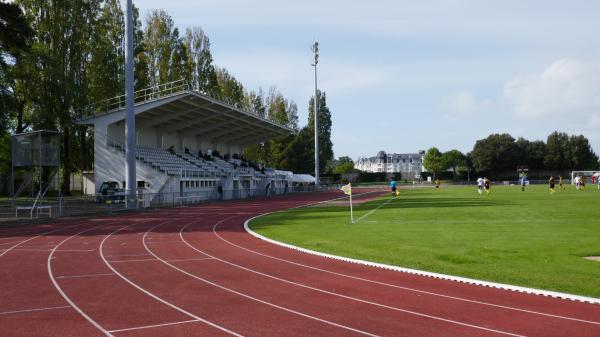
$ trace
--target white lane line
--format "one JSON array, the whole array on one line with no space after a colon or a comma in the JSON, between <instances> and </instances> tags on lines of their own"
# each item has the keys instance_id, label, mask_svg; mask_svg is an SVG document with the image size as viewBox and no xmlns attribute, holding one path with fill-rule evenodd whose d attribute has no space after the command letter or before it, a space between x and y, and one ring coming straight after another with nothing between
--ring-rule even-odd
<instances>
[{"instance_id":1,"label":"white lane line","mask_svg":"<svg viewBox=\"0 0 600 337\"><path fill-rule=\"evenodd\" d=\"M151 261L158 262L158 260L154 258L149 258L151 259L141 259L121 260L110 260L107 262L116 263L137 262L144 262ZM179 259L171 259L167 261L169 262L179 262L196 261L209 260L213 258L208 257L206 258L199 258Z\"/></svg>"},{"instance_id":2,"label":"white lane line","mask_svg":"<svg viewBox=\"0 0 600 337\"><path fill-rule=\"evenodd\" d=\"M237 268L269 278L289 284L307 289L345 299L378 307L417 316L444 322L462 326L496 333L511 336L524 336L504 331L458 321L410 310L387 305L350 296L337 293L314 287L301 283L292 281L268 274L230 262L209 254L197 248L189 243L183 236L180 230L180 237L188 246L198 252L214 258L214 259ZM222 220L213 225L213 230L221 223L226 220Z\"/></svg>"},{"instance_id":3,"label":"white lane line","mask_svg":"<svg viewBox=\"0 0 600 337\"><path fill-rule=\"evenodd\" d=\"M26 313L44 311L54 310L61 309L72 308L69 306L56 306L52 307L36 308L30 309L16 310L10 311L6 311L0 312L0 315L6 315L13 314Z\"/></svg>"},{"instance_id":4,"label":"white lane line","mask_svg":"<svg viewBox=\"0 0 600 337\"><path fill-rule=\"evenodd\" d=\"M136 327L120 329L113 330L109 331L112 333L129 331L136 330L146 329L151 328L168 326L177 325L196 322L201 322L201 321L195 319L191 320L181 321L168 323L149 325Z\"/></svg>"},{"instance_id":5,"label":"white lane line","mask_svg":"<svg viewBox=\"0 0 600 337\"><path fill-rule=\"evenodd\" d=\"M179 271L193 278L218 288L235 294L240 296L287 312L288 312L307 318L315 320L323 323L368 336L377 336L377 335L329 321L297 311L268 302L220 285L190 273L174 265L163 259L162 259L149 249L145 241L147 234L155 228L150 228L144 235L142 239L145 249L157 259L174 269ZM179 233L181 238L182 232L189 224L181 229Z\"/></svg>"},{"instance_id":6,"label":"white lane line","mask_svg":"<svg viewBox=\"0 0 600 337\"><path fill-rule=\"evenodd\" d=\"M581 319L571 317L552 314L509 306L480 301L433 292L382 282L360 277L336 272L288 260L252 250L229 241L226 239L220 236L216 230L213 230L216 236L225 242L242 250L286 263L309 269L343 277L370 283L417 293L470 303L499 308L521 312L548 317L587 323L596 325L600 325L600 322Z\"/></svg>"},{"instance_id":7,"label":"white lane line","mask_svg":"<svg viewBox=\"0 0 600 337\"><path fill-rule=\"evenodd\" d=\"M243 337L243 336L239 334L227 329L224 327L211 322L187 311L165 300L143 288L126 277L116 270L110 263L106 258L104 254L103 249L105 243L108 238L115 233L119 232L122 229L132 226L133 225L128 225L112 232L105 237L102 241L99 249L100 255L105 264L116 274L129 284L140 291L160 302L194 319L204 323L234 336ZM161 224L152 227L152 229L155 228Z\"/></svg>"},{"instance_id":8,"label":"white lane line","mask_svg":"<svg viewBox=\"0 0 600 337\"><path fill-rule=\"evenodd\" d=\"M54 253L59 247L70 239L74 237L89 231L96 228L94 227L88 229L81 231L71 236L66 238L55 246L51 253L48 255L47 264L48 273L51 280L53 284L56 289L60 294L69 304L72 307L89 322L100 331L107 336L113 337L113 335L101 326L94 320L79 308L69 297L63 290L58 283L54 275L53 274L51 261Z\"/></svg>"},{"instance_id":9,"label":"white lane line","mask_svg":"<svg viewBox=\"0 0 600 337\"><path fill-rule=\"evenodd\" d=\"M22 241L9 241L11 242L6 242L0 243L0 245L8 245L21 242Z\"/></svg>"},{"instance_id":10,"label":"white lane line","mask_svg":"<svg viewBox=\"0 0 600 337\"><path fill-rule=\"evenodd\" d=\"M42 252L46 252L53 251L53 249L52 248L44 249L23 248L22 248L16 248L13 250L18 251L23 251ZM83 250L71 249L67 249L63 250L55 250L58 252L91 252L95 250L93 249Z\"/></svg>"},{"instance_id":11,"label":"white lane line","mask_svg":"<svg viewBox=\"0 0 600 337\"><path fill-rule=\"evenodd\" d=\"M141 253L143 254L130 254L112 255L106 255L106 257L126 257L143 256L150 256L150 255L146 253Z\"/></svg>"},{"instance_id":12,"label":"white lane line","mask_svg":"<svg viewBox=\"0 0 600 337\"><path fill-rule=\"evenodd\" d=\"M388 204L392 201L396 199L397 199L397 197L393 197L380 205L374 209L370 211L356 220L355 223L357 223L363 219L374 213L374 212Z\"/></svg>"},{"instance_id":13,"label":"white lane line","mask_svg":"<svg viewBox=\"0 0 600 337\"><path fill-rule=\"evenodd\" d=\"M150 240L146 243L153 244L157 244L172 243L170 244L174 243L178 243L181 244L181 241L164 241L154 240Z\"/></svg>"},{"instance_id":14,"label":"white lane line","mask_svg":"<svg viewBox=\"0 0 600 337\"><path fill-rule=\"evenodd\" d=\"M56 276L57 279L74 278L92 277L101 276L117 276L113 273L97 273L95 274L91 274L73 275L68 275Z\"/></svg>"},{"instance_id":15,"label":"white lane line","mask_svg":"<svg viewBox=\"0 0 600 337\"><path fill-rule=\"evenodd\" d=\"M22 241L6 249L1 253L0 252L0 257L1 257L10 251L17 248L24 243L28 242L36 238L58 231L62 229L67 229L71 227L73 226L70 226L70 227L60 228L45 232L36 235L32 237Z\"/></svg>"}]
</instances>

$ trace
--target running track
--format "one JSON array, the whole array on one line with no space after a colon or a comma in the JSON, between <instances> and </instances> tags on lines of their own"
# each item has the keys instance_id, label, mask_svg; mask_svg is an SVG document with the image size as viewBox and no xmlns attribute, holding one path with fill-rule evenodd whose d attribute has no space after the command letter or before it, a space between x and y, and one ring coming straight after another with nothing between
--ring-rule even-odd
<instances>
[{"instance_id":1,"label":"running track","mask_svg":"<svg viewBox=\"0 0 600 337\"><path fill-rule=\"evenodd\" d=\"M447 281L353 264L310 255L267 243L246 233L243 228L243 221L258 214L339 197L338 191L232 202L84 220L73 220L44 225L0 229L0 336L305 336L600 336L600 306Z\"/></svg>"}]
</instances>

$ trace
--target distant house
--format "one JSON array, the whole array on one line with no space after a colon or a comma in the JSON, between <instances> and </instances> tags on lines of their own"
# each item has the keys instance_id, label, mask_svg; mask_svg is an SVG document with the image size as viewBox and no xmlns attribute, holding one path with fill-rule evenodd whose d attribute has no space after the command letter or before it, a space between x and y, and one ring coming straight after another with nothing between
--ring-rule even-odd
<instances>
[{"instance_id":1,"label":"distant house","mask_svg":"<svg viewBox=\"0 0 600 337\"><path fill-rule=\"evenodd\" d=\"M403 178L410 179L420 176L421 172L425 171L423 164L423 158L425 154L425 150L421 150L416 153L412 153L396 154L398 153L388 154L383 151L379 151L376 156L367 158L359 158L355 164L355 168L365 172L401 173Z\"/></svg>"}]
</instances>

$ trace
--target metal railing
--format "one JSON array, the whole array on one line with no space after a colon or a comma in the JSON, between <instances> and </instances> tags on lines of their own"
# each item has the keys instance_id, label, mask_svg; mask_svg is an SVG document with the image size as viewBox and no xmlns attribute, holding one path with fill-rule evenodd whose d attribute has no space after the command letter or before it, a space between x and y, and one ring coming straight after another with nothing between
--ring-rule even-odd
<instances>
[{"instance_id":1,"label":"metal railing","mask_svg":"<svg viewBox=\"0 0 600 337\"><path fill-rule=\"evenodd\" d=\"M187 81L182 80L166 83L143 89L134 92L134 103L138 103L145 102L179 94L183 92L191 90L191 87ZM91 104L82 109L82 116L87 117L99 113L107 113L114 110L118 110L125 107L125 95L120 95L115 97Z\"/></svg>"},{"instance_id":2,"label":"metal railing","mask_svg":"<svg viewBox=\"0 0 600 337\"><path fill-rule=\"evenodd\" d=\"M36 217L28 213L26 218L20 218L16 208L23 205L31 205L33 200L24 198L13 201L0 202L0 223L16 222L20 219L30 222L31 218L52 218L97 215L109 215L126 211L144 210L167 207L176 207L196 205L207 203L264 197L271 197L298 193L317 192L339 189L339 185L322 185L318 187L312 186L294 186L263 189L242 188L219 191L215 189L205 191L160 193L147 193L139 192L134 195L96 196L62 197L47 197L39 201L36 206L45 209L45 213L35 212Z\"/></svg>"}]
</instances>

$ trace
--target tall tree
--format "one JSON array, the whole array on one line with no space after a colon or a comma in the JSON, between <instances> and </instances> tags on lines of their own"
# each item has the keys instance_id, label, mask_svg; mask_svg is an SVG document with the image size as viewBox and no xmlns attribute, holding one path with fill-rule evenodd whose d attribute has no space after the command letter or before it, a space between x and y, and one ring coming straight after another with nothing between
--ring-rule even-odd
<instances>
[{"instance_id":1,"label":"tall tree","mask_svg":"<svg viewBox=\"0 0 600 337\"><path fill-rule=\"evenodd\" d=\"M571 161L569 136L566 133L555 131L548 136L546 144L546 154L544 160L545 167L549 169L560 170L568 169L573 166Z\"/></svg>"},{"instance_id":2,"label":"tall tree","mask_svg":"<svg viewBox=\"0 0 600 337\"><path fill-rule=\"evenodd\" d=\"M216 72L217 79L220 91L220 97L225 100L229 103L235 105L239 105L241 108L244 98L244 90L242 84L235 79L225 68L218 68Z\"/></svg>"},{"instance_id":3,"label":"tall tree","mask_svg":"<svg viewBox=\"0 0 600 337\"><path fill-rule=\"evenodd\" d=\"M53 1L35 0L21 0L17 2L22 6L36 33L32 46L35 51L35 66L39 77L36 82L36 91L30 105L32 110L34 129L62 130L62 189L64 194L69 192L69 177L78 157L77 135L78 129L74 127L78 109L87 102L88 89L86 79L87 63L90 57L90 44L94 36L94 30L99 12L99 1L85 0L78 1L58 0Z\"/></svg>"},{"instance_id":4,"label":"tall tree","mask_svg":"<svg viewBox=\"0 0 600 337\"><path fill-rule=\"evenodd\" d=\"M153 10L146 18L145 43L146 53L148 61L148 77L150 81L150 85L154 87L158 85L181 79L172 77L171 65L173 60L178 41L178 32L170 15L165 10Z\"/></svg>"},{"instance_id":5,"label":"tall tree","mask_svg":"<svg viewBox=\"0 0 600 337\"><path fill-rule=\"evenodd\" d=\"M23 121L23 115L25 108L26 101L23 99L23 95L26 91L22 85L16 86L22 83L20 73L22 61L28 50L34 32L31 28L21 9L17 4L0 2L0 173L7 172L10 165L10 150L9 146L10 142L7 131L10 127L12 116L16 110L21 111L20 115L21 119L17 123L18 132L22 132L24 128ZM12 57L14 60L13 64L7 64L6 59ZM20 93L15 93L16 89ZM21 93L20 97L16 97Z\"/></svg>"},{"instance_id":6,"label":"tall tree","mask_svg":"<svg viewBox=\"0 0 600 337\"><path fill-rule=\"evenodd\" d=\"M452 169L454 177L456 177L458 169L465 168L467 165L466 157L463 153L458 150L449 150L451 151L444 152L441 157L442 165L444 169Z\"/></svg>"},{"instance_id":7,"label":"tall tree","mask_svg":"<svg viewBox=\"0 0 600 337\"><path fill-rule=\"evenodd\" d=\"M583 170L593 170L598 169L598 156L594 152L591 147L587 138L582 135L572 135L569 139L570 151L569 151L571 167L569 168L572 170L582 169Z\"/></svg>"},{"instance_id":8,"label":"tall tree","mask_svg":"<svg viewBox=\"0 0 600 337\"><path fill-rule=\"evenodd\" d=\"M423 165L427 171L434 174L434 178L438 177L440 173L446 169L445 164L442 157L442 154L437 147L431 147L426 153L423 159Z\"/></svg>"},{"instance_id":9,"label":"tall tree","mask_svg":"<svg viewBox=\"0 0 600 337\"><path fill-rule=\"evenodd\" d=\"M192 67L191 76L191 84L196 89L211 94L218 92L218 83L215 68L213 64L213 58L210 49L210 41L208 37L200 27L187 28L183 41L188 53L188 64Z\"/></svg>"},{"instance_id":10,"label":"tall tree","mask_svg":"<svg viewBox=\"0 0 600 337\"><path fill-rule=\"evenodd\" d=\"M513 137L508 134L493 134L484 139L478 140L470 154L470 159L475 170L482 173L488 173L493 175L506 170L514 170L518 164L519 158L519 150Z\"/></svg>"},{"instance_id":11,"label":"tall tree","mask_svg":"<svg viewBox=\"0 0 600 337\"><path fill-rule=\"evenodd\" d=\"M333 144L331 140L331 132L332 124L331 113L327 105L326 96L325 92L318 91L317 95L318 109L318 113L319 117L318 122L319 152L319 166L321 173L325 169L327 162L334 158L333 148ZM308 127L312 135L314 135L314 102L315 97L313 96L309 103L309 114ZM312 152L314 155L314 146ZM314 136L313 137L313 144L314 142ZM313 161L313 167L314 165L314 159Z\"/></svg>"}]
</instances>

